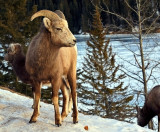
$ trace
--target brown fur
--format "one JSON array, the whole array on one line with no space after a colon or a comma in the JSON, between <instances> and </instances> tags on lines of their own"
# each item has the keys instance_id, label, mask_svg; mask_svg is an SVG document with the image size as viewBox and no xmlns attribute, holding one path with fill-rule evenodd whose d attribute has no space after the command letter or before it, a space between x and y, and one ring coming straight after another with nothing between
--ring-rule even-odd
<instances>
[{"instance_id":1,"label":"brown fur","mask_svg":"<svg viewBox=\"0 0 160 132\"><path fill-rule=\"evenodd\" d=\"M52 21L48 18L44 18L43 21L44 24L42 24L39 32L32 40L29 46L29 47L26 58L26 69L31 76L34 81L35 90L36 98L35 96L36 102L36 106L34 110L33 114L31 118L30 123L35 122L37 121L37 117L39 114L39 103L38 101L40 97L40 88L41 90L40 82L46 80L50 80L50 81L52 85L53 95L52 100L54 105L55 113L55 124L58 126L62 125L61 124L61 117L62 115L62 120L66 114L64 114L60 115L58 101L58 92L61 87L63 87L62 79L60 79L64 76L66 76L68 80L71 91L73 103L73 123L77 123L78 121L77 97L76 90L76 71L77 51L76 46L74 46L76 41L75 38L68 28L68 25L66 20L60 18L60 19Z\"/></svg>"},{"instance_id":2,"label":"brown fur","mask_svg":"<svg viewBox=\"0 0 160 132\"><path fill-rule=\"evenodd\" d=\"M7 48L7 53L4 58L5 58L5 60L12 64L13 69L16 74L21 81L27 84L31 84L33 86L33 79L32 81L31 77L26 70L25 65L25 56L23 52L23 50L20 44L16 43L12 44L11 43L8 49ZM66 77L63 77L62 79L65 85L61 88L63 95L64 98L63 99L68 101L67 99L70 94L71 93L67 92L70 88L69 84L68 83L68 79L67 81ZM42 84L43 85L49 86L51 85L49 81L43 81ZM34 97L35 91L34 86L33 88L32 86L33 97ZM64 105L68 105L64 103L63 105L63 109L66 109L66 107L69 107ZM33 100L33 106L32 106L34 109L34 98ZM67 86L68 90L66 88ZM69 103L71 103L70 101ZM69 109L71 109L70 107Z\"/></svg>"},{"instance_id":3,"label":"brown fur","mask_svg":"<svg viewBox=\"0 0 160 132\"><path fill-rule=\"evenodd\" d=\"M141 109L137 107L137 111L138 125L142 126L142 127L146 126L149 122L154 116L158 115L158 126L160 126L160 116L159 117L160 111L160 100L159 102L160 96L160 86L158 85L159 86L155 86L149 93L147 97L144 105L142 109ZM159 127L158 131L160 131L160 127Z\"/></svg>"}]
</instances>

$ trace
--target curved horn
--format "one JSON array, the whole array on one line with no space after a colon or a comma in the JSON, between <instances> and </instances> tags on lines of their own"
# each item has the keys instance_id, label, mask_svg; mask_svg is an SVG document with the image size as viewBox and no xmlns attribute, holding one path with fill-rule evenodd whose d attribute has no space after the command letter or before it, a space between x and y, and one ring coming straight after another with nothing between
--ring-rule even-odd
<instances>
[{"instance_id":1,"label":"curved horn","mask_svg":"<svg viewBox=\"0 0 160 132\"><path fill-rule=\"evenodd\" d=\"M51 11L47 10L41 10L32 15L31 20L31 21L38 17L42 16L46 17L52 21L57 20L61 19L60 18L57 14Z\"/></svg>"},{"instance_id":2,"label":"curved horn","mask_svg":"<svg viewBox=\"0 0 160 132\"><path fill-rule=\"evenodd\" d=\"M55 11L54 11L59 17L66 20L65 16L64 16L63 12L59 11L61 10L57 10Z\"/></svg>"}]
</instances>

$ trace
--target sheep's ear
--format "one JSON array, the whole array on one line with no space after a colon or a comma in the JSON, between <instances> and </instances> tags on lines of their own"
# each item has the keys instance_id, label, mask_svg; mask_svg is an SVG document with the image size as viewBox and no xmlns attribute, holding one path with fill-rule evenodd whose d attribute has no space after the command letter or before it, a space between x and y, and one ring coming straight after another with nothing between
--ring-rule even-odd
<instances>
[{"instance_id":1,"label":"sheep's ear","mask_svg":"<svg viewBox=\"0 0 160 132\"><path fill-rule=\"evenodd\" d=\"M43 18L43 22L45 27L51 32L51 22L48 18L44 17L46 18Z\"/></svg>"}]
</instances>

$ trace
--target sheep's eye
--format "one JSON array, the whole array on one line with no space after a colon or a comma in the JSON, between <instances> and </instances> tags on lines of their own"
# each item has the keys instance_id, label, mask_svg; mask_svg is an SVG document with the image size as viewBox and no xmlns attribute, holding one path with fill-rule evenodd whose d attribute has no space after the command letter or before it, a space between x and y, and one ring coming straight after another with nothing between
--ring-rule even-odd
<instances>
[{"instance_id":1,"label":"sheep's eye","mask_svg":"<svg viewBox=\"0 0 160 132\"><path fill-rule=\"evenodd\" d=\"M59 31L62 31L62 28L55 28Z\"/></svg>"}]
</instances>

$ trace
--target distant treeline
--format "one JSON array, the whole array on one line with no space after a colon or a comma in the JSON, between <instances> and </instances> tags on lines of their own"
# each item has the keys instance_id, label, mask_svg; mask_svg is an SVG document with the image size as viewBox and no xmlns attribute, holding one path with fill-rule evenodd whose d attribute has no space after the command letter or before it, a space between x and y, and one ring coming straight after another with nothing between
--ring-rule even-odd
<instances>
[{"instance_id":1,"label":"distant treeline","mask_svg":"<svg viewBox=\"0 0 160 132\"><path fill-rule=\"evenodd\" d=\"M97 4L105 10L109 9L110 11L118 13L124 17L128 18L131 17L132 17L133 20L137 20L137 16L133 10L132 10L127 6L126 5L125 1L126 1L134 8L136 8L136 5L135 0L27 0L27 10L29 11L31 10L33 5L37 5L37 9L39 10L46 9L51 10L53 11L58 9L64 12L65 16L69 23L69 26L72 32L75 33L82 32L86 32L89 30L93 12L94 8L94 5L98 5ZM103 25L114 25L119 26L127 29L125 21L118 19L115 15L109 14L108 14L105 12L101 12L101 14ZM158 0L147 0L148 1L151 5L151 10L155 9L160 10L160 1ZM146 0L145 0L140 0L145 2Z\"/></svg>"}]
</instances>

